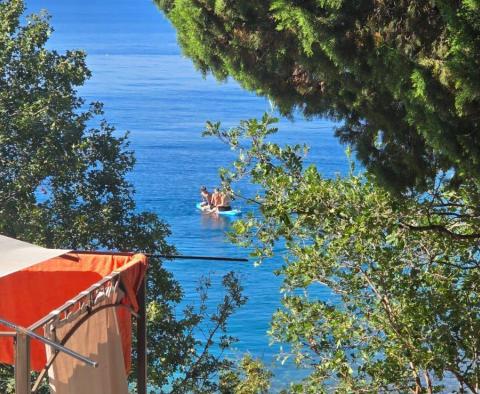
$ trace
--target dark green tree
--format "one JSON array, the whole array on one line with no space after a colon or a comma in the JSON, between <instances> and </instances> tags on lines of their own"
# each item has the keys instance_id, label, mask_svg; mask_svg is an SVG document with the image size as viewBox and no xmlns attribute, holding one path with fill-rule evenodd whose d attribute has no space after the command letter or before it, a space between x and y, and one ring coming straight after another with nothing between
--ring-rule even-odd
<instances>
[{"instance_id":1,"label":"dark green tree","mask_svg":"<svg viewBox=\"0 0 480 394\"><path fill-rule=\"evenodd\" d=\"M175 253L174 248L166 243L165 238L169 233L169 227L153 213L136 211L133 186L125 179L134 164L133 152L129 150L127 136L117 137L113 127L103 120L102 104L96 103L87 106L76 90L90 75L83 52L70 50L63 55L44 47L52 30L45 15L32 15L26 24L21 23L24 6L22 0L1 0L0 5L0 233L48 247L92 250L96 249L123 250L168 254ZM151 258L147 285L148 293L149 373L150 383L168 392L208 392L217 389L215 375L232 364L218 355L235 340L226 335L226 323L229 316L245 302L237 279L231 274L224 277L225 297L214 314L210 314L205 305L209 285L207 281L199 287L201 300L199 309L187 308L183 316L177 310L183 292L170 273L163 268L160 260ZM0 392L12 392L10 367L1 366ZM206 339L195 336L197 326L208 324L212 327Z\"/></svg>"},{"instance_id":2,"label":"dark green tree","mask_svg":"<svg viewBox=\"0 0 480 394\"><path fill-rule=\"evenodd\" d=\"M400 1L347 0L303 1L269 0L156 0L159 6L176 27L180 45L202 73L211 73L221 81L232 75L245 88L272 99L284 115L299 110L309 117L322 116L341 121L337 134L342 141L352 145L360 161L377 176L377 180L393 189L403 191L410 187L428 188L440 170L455 169L455 177L450 181L454 186L467 176L480 176L480 135L478 131L480 118L480 6L479 1L434 1L430 0Z\"/></svg>"}]
</instances>

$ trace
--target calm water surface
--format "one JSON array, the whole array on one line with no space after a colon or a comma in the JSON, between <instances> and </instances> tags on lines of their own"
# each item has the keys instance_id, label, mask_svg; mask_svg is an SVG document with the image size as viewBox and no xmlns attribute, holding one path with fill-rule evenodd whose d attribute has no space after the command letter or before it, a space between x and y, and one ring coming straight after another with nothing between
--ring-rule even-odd
<instances>
[{"instance_id":1,"label":"calm water surface","mask_svg":"<svg viewBox=\"0 0 480 394\"><path fill-rule=\"evenodd\" d=\"M137 164L131 178L137 191L136 198L140 210L154 211L170 224L172 232L170 240L182 254L233 256L245 256L247 252L229 244L224 235L231 223L230 219L215 219L199 213L195 208L199 185L204 184L212 187L218 184L217 169L232 161L234 154L218 141L200 137L205 120L221 121L227 126L236 125L242 119L257 117L270 110L270 104L264 99L243 91L235 82L219 83L210 77L205 79L196 71L189 60L181 56L172 27L151 1L143 0L67 0L26 0L29 12L47 9L51 15L55 31L48 47L62 51L69 49L82 49L86 51L93 76L79 92L89 101L99 100L105 103L106 117L121 132L129 129L131 142L137 158ZM269 346L267 332L272 312L279 306L279 289L281 282L272 272L281 264L278 259L255 268L251 263L210 263L190 261L168 262L166 266L183 286L187 302L195 300L195 288L201 275L210 275L215 285L211 293L212 306L221 300L222 293L218 282L223 274L234 269L241 277L249 302L231 321L230 332L240 338L235 351L240 356L244 351L261 358L276 371L274 392L284 383L301 375L294 367L273 365L278 348ZM338 172L344 173L347 167L343 148L333 137L333 124L327 120L305 121L301 117L292 122L282 119L277 139L285 143L309 143L313 148L307 160L316 163L325 176L331 176ZM328 293L320 291L319 296L328 298Z\"/></svg>"}]
</instances>

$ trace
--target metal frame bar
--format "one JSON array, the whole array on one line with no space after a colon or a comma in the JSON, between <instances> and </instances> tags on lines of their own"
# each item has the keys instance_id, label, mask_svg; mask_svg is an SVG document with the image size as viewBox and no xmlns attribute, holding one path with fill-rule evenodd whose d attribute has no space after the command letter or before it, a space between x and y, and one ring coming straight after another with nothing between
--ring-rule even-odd
<instances>
[{"instance_id":1,"label":"metal frame bar","mask_svg":"<svg viewBox=\"0 0 480 394\"><path fill-rule=\"evenodd\" d=\"M16 332L14 331L1 331L0 333L0 337L14 337L16 336Z\"/></svg>"},{"instance_id":2,"label":"metal frame bar","mask_svg":"<svg viewBox=\"0 0 480 394\"><path fill-rule=\"evenodd\" d=\"M154 255L150 255L150 257L154 257L172 259L176 259L197 260L220 261L243 262L248 262L248 258L236 258L217 256L203 256L181 255L172 255L156 254L152 254Z\"/></svg>"},{"instance_id":3,"label":"metal frame bar","mask_svg":"<svg viewBox=\"0 0 480 394\"><path fill-rule=\"evenodd\" d=\"M204 256L182 255L154 254L147 253L142 253L148 257L174 259L200 260L217 261L247 262L250 261L246 258L237 258L218 256ZM101 251L80 251L74 250L69 253L76 254L94 254L107 255L128 256L132 256L138 252L123 252Z\"/></svg>"},{"instance_id":4,"label":"metal frame bar","mask_svg":"<svg viewBox=\"0 0 480 394\"><path fill-rule=\"evenodd\" d=\"M43 343L52 347L56 350L63 352L93 367L97 367L97 362L94 361L84 356L61 345L30 330L0 318L0 324L1 324L16 331L15 337L18 339L19 335L25 335L29 337L37 340Z\"/></svg>"}]
</instances>

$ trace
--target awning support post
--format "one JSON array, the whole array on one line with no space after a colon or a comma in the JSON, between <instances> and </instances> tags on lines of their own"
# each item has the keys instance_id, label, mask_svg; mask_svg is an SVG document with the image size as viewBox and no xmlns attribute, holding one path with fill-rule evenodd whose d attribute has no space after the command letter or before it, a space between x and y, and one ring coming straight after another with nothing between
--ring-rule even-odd
<instances>
[{"instance_id":1,"label":"awning support post","mask_svg":"<svg viewBox=\"0 0 480 394\"><path fill-rule=\"evenodd\" d=\"M147 394L147 341L146 318L146 278L144 278L140 286L137 296L139 308L137 322L137 369L138 367L137 376L137 390L138 394Z\"/></svg>"},{"instance_id":2,"label":"awning support post","mask_svg":"<svg viewBox=\"0 0 480 394\"><path fill-rule=\"evenodd\" d=\"M16 394L31 394L30 369L30 338L24 330L17 329L15 339L15 390Z\"/></svg>"}]
</instances>

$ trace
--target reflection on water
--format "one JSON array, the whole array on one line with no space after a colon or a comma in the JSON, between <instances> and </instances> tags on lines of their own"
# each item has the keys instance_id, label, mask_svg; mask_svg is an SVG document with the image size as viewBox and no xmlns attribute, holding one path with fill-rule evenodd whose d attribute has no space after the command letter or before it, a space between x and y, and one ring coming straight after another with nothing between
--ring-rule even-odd
<instances>
[{"instance_id":1,"label":"reflection on water","mask_svg":"<svg viewBox=\"0 0 480 394\"><path fill-rule=\"evenodd\" d=\"M214 213L200 212L199 210L201 228L204 230L227 230L234 219L223 216Z\"/></svg>"}]
</instances>

